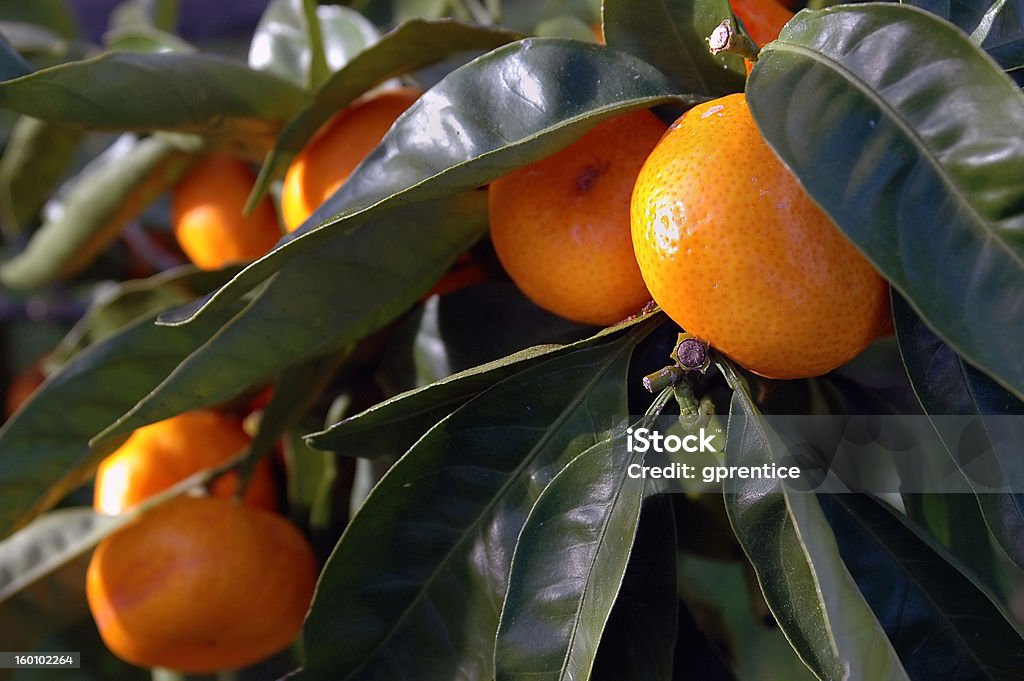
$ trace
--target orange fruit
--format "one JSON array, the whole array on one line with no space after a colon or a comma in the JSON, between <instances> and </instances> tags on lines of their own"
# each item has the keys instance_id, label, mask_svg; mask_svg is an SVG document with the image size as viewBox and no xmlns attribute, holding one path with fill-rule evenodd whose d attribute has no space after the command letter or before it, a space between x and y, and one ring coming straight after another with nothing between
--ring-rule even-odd
<instances>
[{"instance_id":1,"label":"orange fruit","mask_svg":"<svg viewBox=\"0 0 1024 681\"><path fill-rule=\"evenodd\" d=\"M596 23L592 24L592 32L594 36L596 43L600 45L605 45L606 43L601 22Z\"/></svg>"},{"instance_id":2,"label":"orange fruit","mask_svg":"<svg viewBox=\"0 0 1024 681\"><path fill-rule=\"evenodd\" d=\"M675 322L757 374L772 378L796 378L820 375L852 359L876 337L888 308L887 284L807 194L766 143L753 120L743 94L734 94L696 106L674 123L647 160L639 176L632 199L632 234L639 267L654 299Z\"/></svg>"},{"instance_id":3,"label":"orange fruit","mask_svg":"<svg viewBox=\"0 0 1024 681\"><path fill-rule=\"evenodd\" d=\"M574 144L547 158L517 170L491 183L489 191L489 211L492 241L500 262L521 291L539 306L568 319L589 324L610 325L641 309L650 298L633 255L629 225L629 205L631 191L641 166L665 130L665 125L648 110L619 115L598 125Z\"/></svg>"},{"instance_id":4,"label":"orange fruit","mask_svg":"<svg viewBox=\"0 0 1024 681\"><path fill-rule=\"evenodd\" d=\"M782 28L795 14L774 0L730 0L731 7L736 16L741 20L750 38L760 47L778 38Z\"/></svg>"},{"instance_id":5,"label":"orange fruit","mask_svg":"<svg viewBox=\"0 0 1024 681\"><path fill-rule=\"evenodd\" d=\"M199 410L185 413L138 429L114 452L103 460L98 467L94 491L94 508L98 513L117 514L170 487L199 471L219 465L245 448L251 441L240 424L214 411ZM269 510L277 510L277 494L270 461L264 457L258 464L243 495L245 504ZM211 491L216 496L229 499L236 493L239 483L238 473L230 472L214 480Z\"/></svg>"},{"instance_id":6,"label":"orange fruit","mask_svg":"<svg viewBox=\"0 0 1024 681\"><path fill-rule=\"evenodd\" d=\"M443 277L420 299L424 300L434 295L445 295L488 280L490 276L486 269L470 254L464 252L457 260Z\"/></svg>"},{"instance_id":7,"label":"orange fruit","mask_svg":"<svg viewBox=\"0 0 1024 681\"><path fill-rule=\"evenodd\" d=\"M318 571L314 552L298 529L276 514L231 503L222 499L181 496L162 504L99 543L87 568L86 596L102 640L113 653L136 666L168 668L188 673L208 673L247 666L287 647L297 636L313 594Z\"/></svg>"},{"instance_id":8,"label":"orange fruit","mask_svg":"<svg viewBox=\"0 0 1024 681\"><path fill-rule=\"evenodd\" d=\"M256 178L249 166L241 160L225 155L215 154L207 157L189 172L172 190L172 220L175 237L186 256L200 269L215 270L230 264L251 262L271 250L281 236L275 208L269 199L264 198L250 215L244 215L243 208Z\"/></svg>"},{"instance_id":9,"label":"orange fruit","mask_svg":"<svg viewBox=\"0 0 1024 681\"><path fill-rule=\"evenodd\" d=\"M341 111L326 124L292 162L285 176L281 195L282 213L287 231L294 231L328 198L344 183L355 168L377 145L397 118L420 96L421 92L413 88L400 88L366 95Z\"/></svg>"}]
</instances>

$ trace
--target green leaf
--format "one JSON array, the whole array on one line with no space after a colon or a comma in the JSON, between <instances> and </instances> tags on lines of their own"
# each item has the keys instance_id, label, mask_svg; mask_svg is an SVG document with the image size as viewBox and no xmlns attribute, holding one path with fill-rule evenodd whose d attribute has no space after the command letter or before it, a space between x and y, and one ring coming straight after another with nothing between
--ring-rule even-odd
<instances>
[{"instance_id":1,"label":"green leaf","mask_svg":"<svg viewBox=\"0 0 1024 681\"><path fill-rule=\"evenodd\" d=\"M380 481L350 524L324 569L302 634L307 663L295 678L345 680L405 677L477 681L491 676L499 609L505 592L512 552L528 512L551 478L577 455L620 424L626 413L625 375L637 332L617 340L554 358L502 382L437 424Z\"/></svg>"},{"instance_id":2,"label":"green leaf","mask_svg":"<svg viewBox=\"0 0 1024 681\"><path fill-rule=\"evenodd\" d=\"M0 267L0 282L12 288L34 288L78 273L118 237L122 229L147 206L177 181L194 160L194 156L179 150L176 145L164 138L155 136L139 140L130 135L123 137L81 172L64 198L62 206L34 234L25 251Z\"/></svg>"},{"instance_id":3,"label":"green leaf","mask_svg":"<svg viewBox=\"0 0 1024 681\"><path fill-rule=\"evenodd\" d=\"M51 512L38 518L27 526L0 542L0 604L51 572L89 551L101 537L124 522L115 517L96 514L91 508L71 508Z\"/></svg>"},{"instance_id":4,"label":"green leaf","mask_svg":"<svg viewBox=\"0 0 1024 681\"><path fill-rule=\"evenodd\" d=\"M777 478L729 478L725 481L726 508L734 530L755 571L768 605L798 655L821 681L843 678L896 680L909 679L889 641L841 559L834 536L813 493L793 490ZM725 362L718 363L734 391L730 411L726 449L726 467L780 465L785 446L762 418L733 367Z\"/></svg>"},{"instance_id":5,"label":"green leaf","mask_svg":"<svg viewBox=\"0 0 1024 681\"><path fill-rule=\"evenodd\" d=\"M449 199L397 208L355 229L337 234L329 246L289 262L235 318L178 366L172 374L103 436L125 432L185 411L223 401L268 378L281 369L303 359L337 351L379 329L409 308L486 229L486 193L469 192Z\"/></svg>"},{"instance_id":6,"label":"green leaf","mask_svg":"<svg viewBox=\"0 0 1024 681\"><path fill-rule=\"evenodd\" d=\"M144 319L80 353L49 378L0 430L0 488L5 492L0 498L0 537L5 536L55 504L68 492L86 480L103 452L88 446L89 439L112 422L154 388L160 380L220 327L224 320L212 315L207 321L185 328L156 327L151 318Z\"/></svg>"},{"instance_id":7,"label":"green leaf","mask_svg":"<svg viewBox=\"0 0 1024 681\"><path fill-rule=\"evenodd\" d=\"M677 644L679 600L676 581L678 573L675 517L671 495L656 495L645 500L625 576L601 639L591 676L592 681L673 681L673 653ZM690 661L680 660L680 667L689 667Z\"/></svg>"},{"instance_id":8,"label":"green leaf","mask_svg":"<svg viewBox=\"0 0 1024 681\"><path fill-rule=\"evenodd\" d=\"M1024 403L965 361L937 337L900 296L893 296L894 322L908 376L921 403L950 454L959 466L970 469L966 478L975 491L985 521L1003 552L1020 568L1024 570L1024 493L1020 492L1023 471L1019 465L1022 455L1020 443L1024 437L1018 424L1006 414L1024 415ZM977 417L978 428L971 430L970 445L965 447L963 419L950 420L949 416ZM1008 427L1016 431L1016 438L1007 432ZM965 455L970 460L957 460Z\"/></svg>"},{"instance_id":9,"label":"green leaf","mask_svg":"<svg viewBox=\"0 0 1024 681\"><path fill-rule=\"evenodd\" d=\"M544 310L525 297L513 283L508 281L487 281L440 296L431 296L415 311L391 340L378 375L378 380L389 395L430 384L453 374L494 361L530 347L539 345L569 343L594 334L596 328L572 322ZM452 271L459 271L456 263Z\"/></svg>"},{"instance_id":10,"label":"green leaf","mask_svg":"<svg viewBox=\"0 0 1024 681\"><path fill-rule=\"evenodd\" d=\"M865 597L892 641L907 672L915 679L959 678L1001 680L1024 679L1024 640L1010 618L990 595L958 566L956 560L930 538L914 530L902 517L866 496L853 494L823 495L821 504L834 528L842 555Z\"/></svg>"},{"instance_id":11,"label":"green leaf","mask_svg":"<svg viewBox=\"0 0 1024 681\"><path fill-rule=\"evenodd\" d=\"M169 34L176 31L178 22L179 6L179 0L123 0L111 12L108 24L110 30L117 31L127 28L152 28Z\"/></svg>"},{"instance_id":12,"label":"green leaf","mask_svg":"<svg viewBox=\"0 0 1024 681\"><path fill-rule=\"evenodd\" d=\"M165 32L151 26L137 25L131 25L108 31L104 36L104 42L110 50L115 50L146 53L184 52L196 52L196 47L173 34Z\"/></svg>"},{"instance_id":13,"label":"green leaf","mask_svg":"<svg viewBox=\"0 0 1024 681\"><path fill-rule=\"evenodd\" d=\"M590 677L602 634L624 577L640 517L645 483L644 478L627 474L630 466L642 463L644 455L627 447L629 437L625 428L581 453L552 479L533 506L516 543L495 643L495 681L535 679L539 681L564 681ZM637 427L648 427L673 394L666 389Z\"/></svg>"},{"instance_id":14,"label":"green leaf","mask_svg":"<svg viewBox=\"0 0 1024 681\"><path fill-rule=\"evenodd\" d=\"M523 371L536 363L589 346L652 317L647 315L604 330L589 338L567 345L544 345L525 349L503 358L461 371L424 387L411 390L379 403L360 413L329 426L326 430L308 436L309 443L317 448L355 456L371 458L402 454L433 425L467 401L505 379Z\"/></svg>"},{"instance_id":15,"label":"green leaf","mask_svg":"<svg viewBox=\"0 0 1024 681\"><path fill-rule=\"evenodd\" d=\"M1016 292L1024 286L1024 156L1024 94L962 32L929 14L906 5L867 4L800 13L773 43L766 46L752 72L747 91L752 112L767 139L816 200L946 343L1019 396L1024 395L1024 358L1007 331L1024 326L1024 306Z\"/></svg>"},{"instance_id":16,"label":"green leaf","mask_svg":"<svg viewBox=\"0 0 1024 681\"><path fill-rule=\"evenodd\" d=\"M307 19L304 0L275 0L267 6L254 33L250 47L248 61L251 68L272 72L302 88L311 90L317 87L326 73L314 75L313 56L317 51L312 48L312 30ZM357 53L375 42L379 36L374 26L361 15L348 8L334 5L315 7L319 53L323 69L339 70Z\"/></svg>"},{"instance_id":17,"label":"green leaf","mask_svg":"<svg viewBox=\"0 0 1024 681\"><path fill-rule=\"evenodd\" d=\"M988 53L1007 71L1024 68L1024 2L1019 0L919 0L911 0L909 4L921 8L953 23L966 33L973 34L981 27L983 34L975 38Z\"/></svg>"},{"instance_id":18,"label":"green leaf","mask_svg":"<svg viewBox=\"0 0 1024 681\"><path fill-rule=\"evenodd\" d=\"M49 123L28 117L21 117L14 126L0 162L0 216L4 234L9 237L21 232L37 214L73 159L83 136L82 130L62 125Z\"/></svg>"},{"instance_id":19,"label":"green leaf","mask_svg":"<svg viewBox=\"0 0 1024 681\"><path fill-rule=\"evenodd\" d=\"M404 112L381 142L338 191L275 250L246 269L207 303L239 296L299 253L317 248L358 221L380 209L450 196L485 184L521 166L544 157L577 140L600 121L620 113L671 101L690 101L674 95L670 84L655 69L633 57L593 45L558 39L532 39L501 47L448 75ZM173 317L174 322L184 322L196 314L193 308Z\"/></svg>"},{"instance_id":20,"label":"green leaf","mask_svg":"<svg viewBox=\"0 0 1024 681\"><path fill-rule=\"evenodd\" d=\"M606 0L603 4L603 29L608 46L629 52L658 68L674 82L680 92L714 97L743 91L746 75L743 59L735 55L711 55L706 39L723 20L733 16L728 0Z\"/></svg>"},{"instance_id":21,"label":"green leaf","mask_svg":"<svg viewBox=\"0 0 1024 681\"><path fill-rule=\"evenodd\" d=\"M0 20L11 22L17 22L36 25L50 30L63 38L68 39L77 37L79 32L74 12L65 0L33 0L29 2L24 2L20 0L4 0L0 5Z\"/></svg>"},{"instance_id":22,"label":"green leaf","mask_svg":"<svg viewBox=\"0 0 1024 681\"><path fill-rule=\"evenodd\" d=\"M0 36L0 81L5 81L21 77L32 72L32 66L26 62L5 37Z\"/></svg>"},{"instance_id":23,"label":"green leaf","mask_svg":"<svg viewBox=\"0 0 1024 681\"><path fill-rule=\"evenodd\" d=\"M597 40L591 26L578 17L571 15L560 15L538 23L534 31L537 36L568 38L596 44Z\"/></svg>"},{"instance_id":24,"label":"green leaf","mask_svg":"<svg viewBox=\"0 0 1024 681\"><path fill-rule=\"evenodd\" d=\"M303 92L292 84L274 75L249 69L244 63L206 53L152 53L112 52L90 59L63 64L22 75L0 69L5 81L0 83L0 106L40 119L102 131L138 131L161 130L198 133L213 137L240 140L269 148L283 122L296 113L306 100Z\"/></svg>"},{"instance_id":25,"label":"green leaf","mask_svg":"<svg viewBox=\"0 0 1024 681\"><path fill-rule=\"evenodd\" d=\"M51 361L59 365L81 350L106 338L144 317L150 317L164 310L174 307L216 288L221 285L237 271L237 266L217 271L200 271L192 265L184 265L157 274L145 279L129 280L98 291L86 314L73 326L50 356Z\"/></svg>"},{"instance_id":26,"label":"green leaf","mask_svg":"<svg viewBox=\"0 0 1024 681\"><path fill-rule=\"evenodd\" d=\"M429 65L461 51L491 49L520 38L520 34L445 20L415 19L402 24L350 60L347 64L320 85L311 101L285 126L264 163L250 198L250 204L254 204L266 191L272 181L283 175L289 164L321 127L333 116L370 89L390 79Z\"/></svg>"}]
</instances>

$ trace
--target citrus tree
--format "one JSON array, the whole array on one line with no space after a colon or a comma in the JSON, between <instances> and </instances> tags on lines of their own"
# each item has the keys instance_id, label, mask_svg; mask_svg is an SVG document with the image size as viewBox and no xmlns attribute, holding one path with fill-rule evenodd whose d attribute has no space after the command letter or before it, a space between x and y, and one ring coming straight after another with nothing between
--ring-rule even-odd
<instances>
[{"instance_id":1,"label":"citrus tree","mask_svg":"<svg viewBox=\"0 0 1024 681\"><path fill-rule=\"evenodd\" d=\"M433 1L318 3L270 0L248 46L194 44L178 35L174 0L130 0L117 7L100 45L84 39L63 2L0 3L2 326L9 415L0 432L0 650L28 653L82 652L77 679L221 673L222 677L367 680L1016 679L1024 677L1024 423L1024 297L1024 7L1020 0L792 5L767 0ZM0 673L21 680L77 673L23 665Z\"/></svg>"}]
</instances>

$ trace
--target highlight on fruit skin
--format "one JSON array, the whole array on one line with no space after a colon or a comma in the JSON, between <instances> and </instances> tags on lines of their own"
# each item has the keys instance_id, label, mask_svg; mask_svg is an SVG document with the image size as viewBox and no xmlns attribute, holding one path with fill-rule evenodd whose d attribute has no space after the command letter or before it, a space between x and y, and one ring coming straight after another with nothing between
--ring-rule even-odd
<instances>
[{"instance_id":1,"label":"highlight on fruit skin","mask_svg":"<svg viewBox=\"0 0 1024 681\"><path fill-rule=\"evenodd\" d=\"M86 574L86 593L89 607L104 643L119 658L141 667L160 667L188 673L210 673L248 666L288 647L297 637L314 592L318 569L313 550L298 529L281 516L216 498L182 496L164 503L102 541L92 555Z\"/></svg>"},{"instance_id":2,"label":"highlight on fruit skin","mask_svg":"<svg viewBox=\"0 0 1024 681\"><path fill-rule=\"evenodd\" d=\"M577 142L549 157L519 169L491 183L489 190L489 212L492 241L500 262L519 289L538 306L572 321L608 326L638 312L650 298L637 265L630 240L629 196L643 161L665 131L665 124L648 111L642 110L616 116L597 125Z\"/></svg>"},{"instance_id":3,"label":"highlight on fruit skin","mask_svg":"<svg viewBox=\"0 0 1024 681\"><path fill-rule=\"evenodd\" d=\"M643 165L632 198L632 230L634 247L641 272L656 303L686 331L700 337L748 369L768 378L792 379L821 375L851 360L879 335L889 310L888 284L807 194L762 138L742 94L734 94L695 106L674 123Z\"/></svg>"},{"instance_id":4,"label":"highlight on fruit skin","mask_svg":"<svg viewBox=\"0 0 1024 681\"><path fill-rule=\"evenodd\" d=\"M211 154L198 163L171 191L172 220L174 235L181 249L193 264L203 270L216 270L232 264L242 264L254 261L271 250L282 235L274 206L268 197L261 200L252 213L245 216L243 209L257 177L244 161L222 154Z\"/></svg>"},{"instance_id":5,"label":"highlight on fruit skin","mask_svg":"<svg viewBox=\"0 0 1024 681\"><path fill-rule=\"evenodd\" d=\"M119 514L196 473L220 465L243 450L252 441L239 423L215 411L195 410L138 429L114 452L102 460L97 470L94 488L93 507L99 513L113 515ZM270 459L264 458L257 464L243 494L244 504L272 511L278 508L277 492ZM218 477L211 486L211 494L228 500L236 494L240 482L238 473L230 472Z\"/></svg>"},{"instance_id":6,"label":"highlight on fruit skin","mask_svg":"<svg viewBox=\"0 0 1024 681\"><path fill-rule=\"evenodd\" d=\"M376 147L398 117L423 94L418 89L403 87L364 95L328 121L292 162L285 175L281 198L282 214L286 230L290 232L296 229L328 198L343 184L363 159Z\"/></svg>"}]
</instances>

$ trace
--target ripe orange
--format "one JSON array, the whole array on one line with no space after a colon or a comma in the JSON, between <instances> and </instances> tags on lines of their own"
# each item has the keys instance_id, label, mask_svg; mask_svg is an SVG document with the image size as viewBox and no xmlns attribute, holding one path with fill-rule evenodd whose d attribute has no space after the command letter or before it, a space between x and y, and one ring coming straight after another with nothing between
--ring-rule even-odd
<instances>
[{"instance_id":1,"label":"ripe orange","mask_svg":"<svg viewBox=\"0 0 1024 681\"><path fill-rule=\"evenodd\" d=\"M250 443L250 439L239 424L216 412L197 409L136 430L119 448L100 463L97 473L94 491L94 508L98 513L118 514L163 490L200 471L217 465L237 454ZM264 458L257 466L245 490L244 501L248 505L273 511L277 509L277 495L270 461ZM237 491L239 480L237 473L232 472L221 476L214 482L211 491L216 497L229 498Z\"/></svg>"},{"instance_id":2,"label":"ripe orange","mask_svg":"<svg viewBox=\"0 0 1024 681\"><path fill-rule=\"evenodd\" d=\"M571 320L593 324L610 325L641 309L650 298L633 255L629 226L629 205L631 191L641 166L665 130L665 125L648 111L636 111L604 121L572 145L547 158L519 169L489 185L489 208L492 242L503 267L524 294L539 306Z\"/></svg>"},{"instance_id":3,"label":"ripe orange","mask_svg":"<svg viewBox=\"0 0 1024 681\"><path fill-rule=\"evenodd\" d=\"M887 284L806 193L765 142L752 117L743 94L734 94L696 106L675 122L647 160L637 180L632 200L633 241L639 265L653 298L672 319L755 373L772 378L796 378L820 375L852 359L876 337L888 312Z\"/></svg>"},{"instance_id":4,"label":"ripe orange","mask_svg":"<svg viewBox=\"0 0 1024 681\"><path fill-rule=\"evenodd\" d=\"M760 47L778 38L782 28L795 14L774 0L730 0L730 4L734 13L742 22L752 40Z\"/></svg>"},{"instance_id":5,"label":"ripe orange","mask_svg":"<svg viewBox=\"0 0 1024 681\"><path fill-rule=\"evenodd\" d=\"M413 88L400 88L367 95L343 110L328 122L294 160L287 171L282 188L282 213L287 231L294 231L328 198L344 183L355 168L377 145L397 118L420 96L421 92Z\"/></svg>"},{"instance_id":6,"label":"ripe orange","mask_svg":"<svg viewBox=\"0 0 1024 681\"><path fill-rule=\"evenodd\" d=\"M316 558L302 534L285 519L272 513L233 504L228 500L182 496L161 505L100 542L88 565L86 590L89 606L103 641L113 653L130 663L146 667L163 667L189 673L208 673L247 666L286 647L296 638L311 600L317 576Z\"/></svg>"},{"instance_id":7,"label":"ripe orange","mask_svg":"<svg viewBox=\"0 0 1024 681\"><path fill-rule=\"evenodd\" d=\"M259 258L274 247L281 235L275 208L269 199L263 199L249 216L243 215L243 209L256 177L247 164L230 156L216 154L209 156L192 169L172 190L172 220L175 237L187 257L198 267L205 270L216 270L233 263L247 263Z\"/></svg>"}]
</instances>

